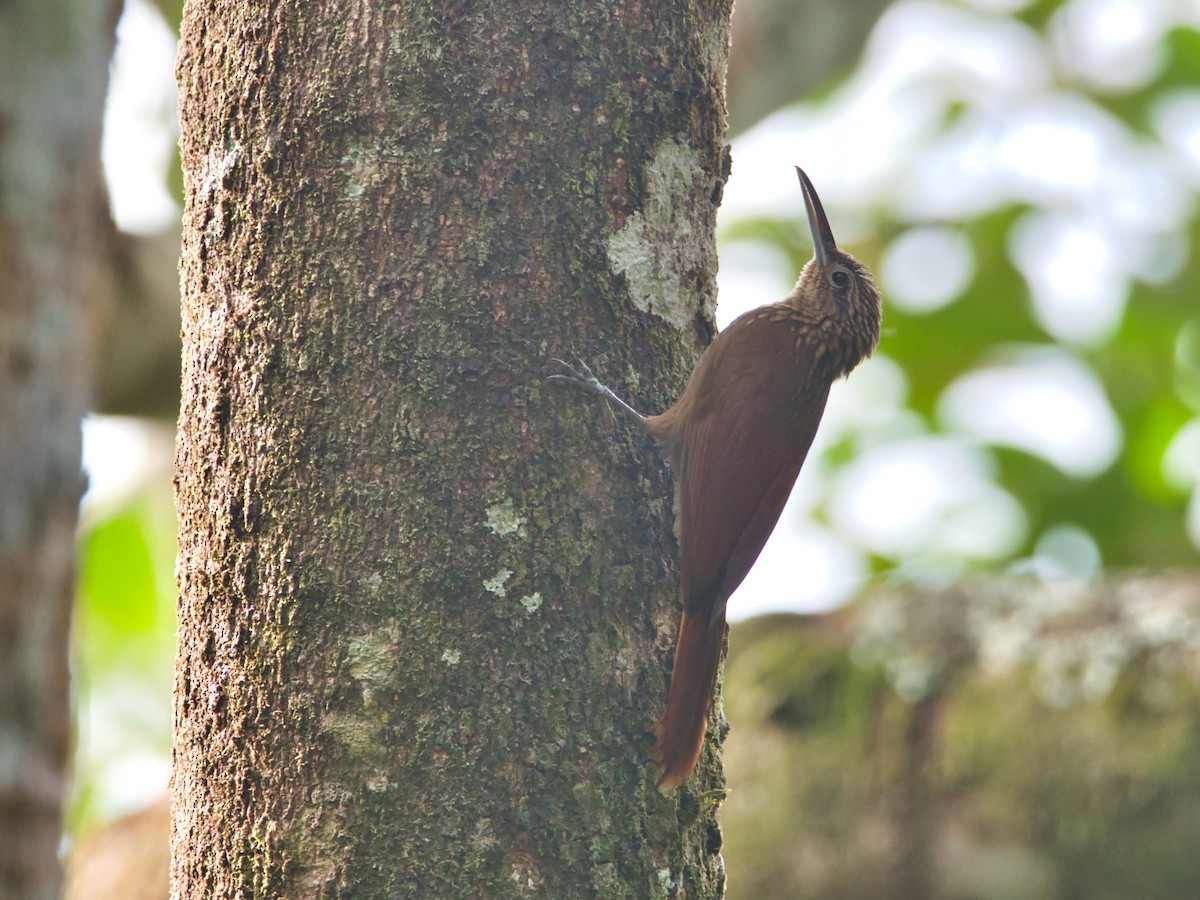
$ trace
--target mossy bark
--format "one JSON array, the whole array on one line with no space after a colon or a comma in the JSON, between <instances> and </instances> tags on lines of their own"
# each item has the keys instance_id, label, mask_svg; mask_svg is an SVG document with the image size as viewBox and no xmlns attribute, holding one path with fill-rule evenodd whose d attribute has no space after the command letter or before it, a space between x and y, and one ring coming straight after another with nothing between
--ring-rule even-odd
<instances>
[{"instance_id":1,"label":"mossy bark","mask_svg":"<svg viewBox=\"0 0 1200 900\"><path fill-rule=\"evenodd\" d=\"M68 656L70 615L74 594L75 532L82 489L80 423L89 401L92 372L91 330L100 312L96 236L107 216L99 157L103 104L119 3L25 2L0 3L0 897L56 899L61 881L58 859L71 730Z\"/></svg>"},{"instance_id":2,"label":"mossy bark","mask_svg":"<svg viewBox=\"0 0 1200 900\"><path fill-rule=\"evenodd\" d=\"M655 793L647 732L662 702L678 607L668 472L645 437L543 382L551 356L582 355L651 410L673 398L713 329L715 208L723 181L723 95L728 2L616 3L244 4L198 0L186 6L179 61L186 201L182 271L184 375L177 482L181 535L172 876L175 897L716 896L724 889L715 812L720 765L708 756L687 791Z\"/></svg>"}]
</instances>

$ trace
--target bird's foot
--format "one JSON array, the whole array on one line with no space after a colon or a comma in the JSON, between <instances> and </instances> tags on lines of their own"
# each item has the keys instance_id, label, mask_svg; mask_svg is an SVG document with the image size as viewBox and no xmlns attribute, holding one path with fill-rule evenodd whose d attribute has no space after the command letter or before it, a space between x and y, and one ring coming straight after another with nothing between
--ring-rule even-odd
<instances>
[{"instance_id":1,"label":"bird's foot","mask_svg":"<svg viewBox=\"0 0 1200 900\"><path fill-rule=\"evenodd\" d=\"M590 368L581 360L577 360L574 366L559 358L554 358L550 361L557 364L566 371L548 376L546 380L566 383L592 396L608 397L612 394L611 390L598 380Z\"/></svg>"},{"instance_id":2,"label":"bird's foot","mask_svg":"<svg viewBox=\"0 0 1200 900\"><path fill-rule=\"evenodd\" d=\"M572 365L559 358L552 358L552 362L558 364L564 371L547 377L546 381L555 381L567 384L591 396L600 397L617 404L623 412L643 421L643 416L600 381L594 374L588 365L581 360L576 360L576 365Z\"/></svg>"}]
</instances>

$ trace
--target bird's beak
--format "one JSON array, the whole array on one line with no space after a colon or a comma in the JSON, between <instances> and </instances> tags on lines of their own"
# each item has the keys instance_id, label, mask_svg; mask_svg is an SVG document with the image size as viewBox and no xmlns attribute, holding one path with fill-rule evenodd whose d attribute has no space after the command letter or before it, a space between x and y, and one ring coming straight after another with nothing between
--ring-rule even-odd
<instances>
[{"instance_id":1,"label":"bird's beak","mask_svg":"<svg viewBox=\"0 0 1200 900\"><path fill-rule=\"evenodd\" d=\"M802 188L809 222L815 246L815 257L819 266L826 268L833 253L837 248L830 226L819 198L812 183L806 174L797 165L796 169Z\"/></svg>"}]
</instances>

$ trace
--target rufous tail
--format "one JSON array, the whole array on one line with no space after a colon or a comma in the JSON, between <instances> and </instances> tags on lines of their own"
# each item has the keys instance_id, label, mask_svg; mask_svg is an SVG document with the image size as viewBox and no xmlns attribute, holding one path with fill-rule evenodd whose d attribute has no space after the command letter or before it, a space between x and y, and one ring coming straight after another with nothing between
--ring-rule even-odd
<instances>
[{"instance_id":1,"label":"rufous tail","mask_svg":"<svg viewBox=\"0 0 1200 900\"><path fill-rule=\"evenodd\" d=\"M657 786L659 790L670 790L686 782L699 759L704 737L724 639L725 621L723 612L715 617L702 606L693 613L683 612L676 647L672 674L666 706L655 727L656 742L651 755L660 770Z\"/></svg>"}]
</instances>

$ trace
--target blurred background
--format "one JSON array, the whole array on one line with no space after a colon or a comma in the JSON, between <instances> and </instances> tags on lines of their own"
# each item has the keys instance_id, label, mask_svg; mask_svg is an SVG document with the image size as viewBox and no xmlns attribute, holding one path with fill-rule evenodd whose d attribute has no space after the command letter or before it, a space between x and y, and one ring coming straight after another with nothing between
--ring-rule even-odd
<instances>
[{"instance_id":1,"label":"blurred background","mask_svg":"<svg viewBox=\"0 0 1200 900\"><path fill-rule=\"evenodd\" d=\"M793 165L803 166L819 190L839 243L872 267L885 297L884 334L878 353L834 391L816 443L777 533L730 606L735 625L727 704L738 728L762 703L763 655L753 673L740 661L741 645L763 636L822 623L821 648L851 642L856 676L839 664L800 667L827 695L878 698L872 685L888 683L893 693L908 682L839 631L839 609L872 585L904 585L888 608L899 617L911 585L959 610L973 601L951 592L983 572L1029 583L1101 584L1114 573L1195 567L1200 558L1200 260L1194 251L1200 183L1200 4L1192 0L854 0L738 0L728 89L734 167L720 215L719 323L786 294L812 251ZM179 2L126 0L111 75L102 152L122 274L96 413L84 425L89 486L83 505L74 669L78 734L71 833L77 840L164 797L170 754L175 539L170 473L178 378L177 247L180 197L173 66ZM755 857L742 843L729 846L732 894L762 878L753 896L800 896L775 864L813 885L835 865L807 840L780 843L770 859ZM962 881L948 896L1102 896L1021 857L990 856L986 865L1021 874L1024 892L990 893ZM736 760L749 758L735 727L730 745L731 820L787 823L741 803L760 797L749 780L740 800ZM1194 655L1200 647L1187 599L1164 641ZM884 896L849 882L813 896ZM891 839L872 835L868 814L854 832L865 847ZM918 712L932 692L920 687L899 699ZM766 613L808 613L804 619L746 621ZM1113 896L1177 896L1155 881L1146 892Z\"/></svg>"}]
</instances>

